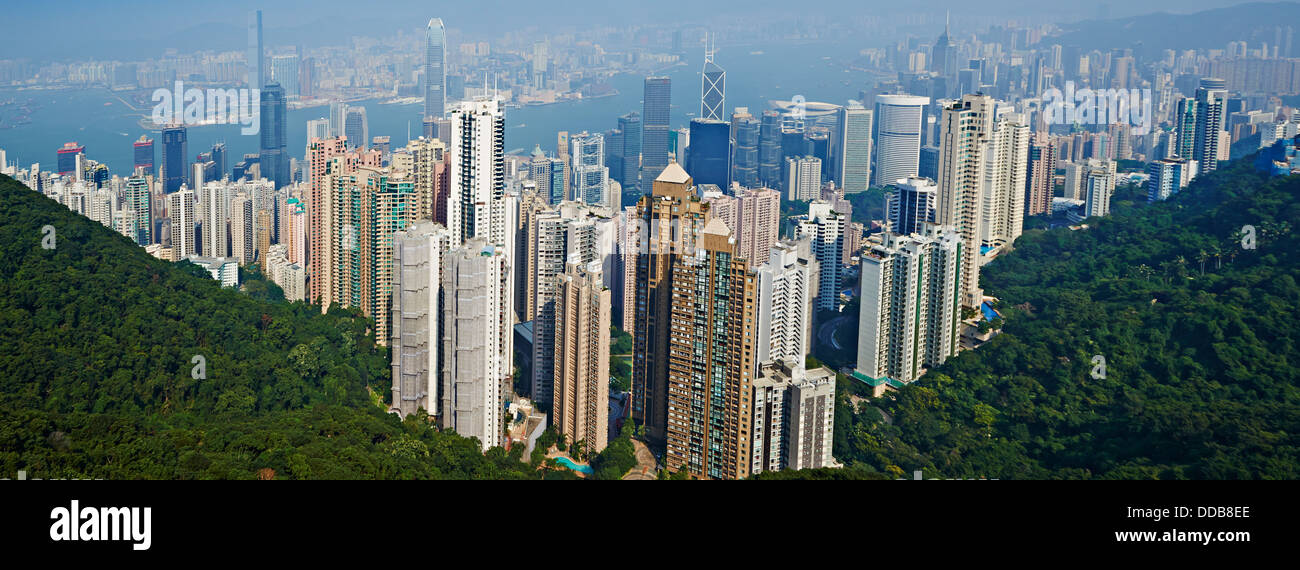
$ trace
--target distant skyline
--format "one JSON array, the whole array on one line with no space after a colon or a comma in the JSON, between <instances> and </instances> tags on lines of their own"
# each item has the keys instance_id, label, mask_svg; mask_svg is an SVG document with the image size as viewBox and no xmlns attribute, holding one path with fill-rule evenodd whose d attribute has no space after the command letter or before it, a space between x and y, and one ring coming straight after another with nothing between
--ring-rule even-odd
<instances>
[{"instance_id":1,"label":"distant skyline","mask_svg":"<svg viewBox=\"0 0 1300 570\"><path fill-rule=\"evenodd\" d=\"M97 57L110 59L155 56L167 47L182 50L241 50L249 11L263 10L267 46L343 44L352 36L377 36L399 30L419 34L430 17L443 18L449 32L496 38L504 31L529 31L552 34L599 26L655 25L678 24L685 26L720 24L746 18L790 18L785 0L663 0L653 3L622 3L614 5L598 0L572 0L563 11L524 10L521 3L507 0L486 0L470 4L433 4L411 0L389 0L354 15L355 4L338 0L230 0L214 11L207 4L138 0L107 3L90 0L67 0L57 3L17 0L5 8L7 20L24 24L7 30L6 51L0 59L27 58L42 61ZM922 5L882 1L826 0L801 6L796 22L841 23L868 16L910 14L933 16L940 26L945 11L951 11L955 28L970 22L984 25L1005 20L1068 22L1105 16L1117 18L1155 12L1186 13L1235 5L1217 0L1146 0L1065 5L1028 0L987 0L976 5L958 0L935 0ZM80 21L95 21L97 26L68 28L68 15L78 13ZM696 14L717 14L712 18L697 18Z\"/></svg>"}]
</instances>

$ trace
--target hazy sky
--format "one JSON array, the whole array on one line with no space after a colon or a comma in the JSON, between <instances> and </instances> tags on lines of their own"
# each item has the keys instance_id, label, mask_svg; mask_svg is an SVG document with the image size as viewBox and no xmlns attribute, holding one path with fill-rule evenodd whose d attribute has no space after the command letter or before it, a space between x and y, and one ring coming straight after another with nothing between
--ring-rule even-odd
<instances>
[{"instance_id":1,"label":"hazy sky","mask_svg":"<svg viewBox=\"0 0 1300 570\"><path fill-rule=\"evenodd\" d=\"M469 34L493 34L534 26L557 27L636 23L707 23L741 14L789 17L933 12L996 18L1053 17L1068 21L1095 17L1104 12L1115 18L1158 11L1187 12L1238 4L1222 0L1137 0L1094 2L1047 0L925 0L918 2L871 0L650 0L467 0L459 2L432 2L428 0L211 0L200 2L181 0L3 0L8 25L0 57L64 58L79 57L112 57L120 53L156 55L163 47L222 49L240 49L238 35L251 9L262 8L269 44L273 38L321 37L321 43L339 44L346 35L374 35L392 29L416 30L429 17L437 16Z\"/></svg>"}]
</instances>

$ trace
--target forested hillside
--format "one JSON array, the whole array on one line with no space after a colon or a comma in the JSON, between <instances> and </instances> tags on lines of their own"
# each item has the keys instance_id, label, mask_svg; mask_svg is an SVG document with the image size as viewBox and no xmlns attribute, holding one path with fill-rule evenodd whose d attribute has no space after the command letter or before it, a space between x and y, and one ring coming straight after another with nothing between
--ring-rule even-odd
<instances>
[{"instance_id":1,"label":"forested hillside","mask_svg":"<svg viewBox=\"0 0 1300 570\"><path fill-rule=\"evenodd\" d=\"M497 449L484 457L475 441L385 414L382 395L390 389L386 351L375 346L366 321L353 311L332 311L328 316L302 304L271 303L234 290L222 289L198 267L155 260L127 239L0 174L0 473L9 478L24 469L29 477L124 478L515 478L540 476L527 465ZM55 228L55 249L42 248L45 225ZM192 378L197 355L204 366L200 379Z\"/></svg>"},{"instance_id":2,"label":"forested hillside","mask_svg":"<svg viewBox=\"0 0 1300 570\"><path fill-rule=\"evenodd\" d=\"M1300 177L1269 178L1251 168L1247 158L1201 178L1168 202L1152 205L1117 201L1110 217L1089 220L1090 230L1031 230L1017 241L1015 251L982 268L985 293L999 298L1006 325L1003 333L978 350L965 352L898 393L878 400L861 401L862 386L843 385L836 425L835 457L846 464L901 477L921 468L928 477L1051 478L1300 478L1300 348L1300 242ZM1242 246L1243 226L1255 228L1255 250ZM855 415L849 392L858 393ZM1100 354L1105 370L1093 363Z\"/></svg>"}]
</instances>

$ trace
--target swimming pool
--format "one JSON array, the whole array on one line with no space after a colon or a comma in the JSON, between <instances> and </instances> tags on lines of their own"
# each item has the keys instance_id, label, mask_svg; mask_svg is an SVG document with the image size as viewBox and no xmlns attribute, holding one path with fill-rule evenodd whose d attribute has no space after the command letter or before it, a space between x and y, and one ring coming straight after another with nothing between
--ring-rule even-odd
<instances>
[{"instance_id":1,"label":"swimming pool","mask_svg":"<svg viewBox=\"0 0 1300 570\"><path fill-rule=\"evenodd\" d=\"M981 310L986 321L991 321L1001 316L993 309L993 308L990 302L985 302L981 304Z\"/></svg>"},{"instance_id":2,"label":"swimming pool","mask_svg":"<svg viewBox=\"0 0 1300 570\"><path fill-rule=\"evenodd\" d=\"M575 471L588 475L589 475L595 471L592 467L585 465L579 465L575 463L567 457L561 456L557 458L557 459L560 464Z\"/></svg>"}]
</instances>

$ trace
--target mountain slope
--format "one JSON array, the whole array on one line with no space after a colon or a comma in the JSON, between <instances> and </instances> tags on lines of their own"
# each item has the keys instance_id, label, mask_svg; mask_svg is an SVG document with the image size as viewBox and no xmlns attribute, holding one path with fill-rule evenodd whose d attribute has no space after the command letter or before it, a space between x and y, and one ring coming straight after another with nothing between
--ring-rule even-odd
<instances>
[{"instance_id":1,"label":"mountain slope","mask_svg":"<svg viewBox=\"0 0 1300 570\"><path fill-rule=\"evenodd\" d=\"M977 350L965 352L893 396L869 402L889 415L863 404L853 413L845 393L836 426L836 457L843 462L900 476L922 468L928 477L1300 479L1300 239L1300 177L1269 178L1251 168L1248 158L1201 178L1168 202L1153 205L1116 199L1111 217L1090 220L1091 230L1029 231L1016 242L1016 249L981 270L986 293L1000 298L1007 324L1004 333ZM1242 249L1240 232L1248 223L1257 230L1257 249Z\"/></svg>"},{"instance_id":2,"label":"mountain slope","mask_svg":"<svg viewBox=\"0 0 1300 570\"><path fill-rule=\"evenodd\" d=\"M198 267L155 260L127 239L0 174L0 473L28 472L30 477L162 478L250 478L259 476L351 478L524 477L528 466L498 450L484 457L474 441L385 414L380 396L390 388L387 356L366 334L367 322L354 312L333 310L329 316L303 304L266 303L234 290L223 290ZM43 225L56 228L56 249L42 249ZM196 355L204 358L205 374L193 379Z\"/></svg>"}]
</instances>

